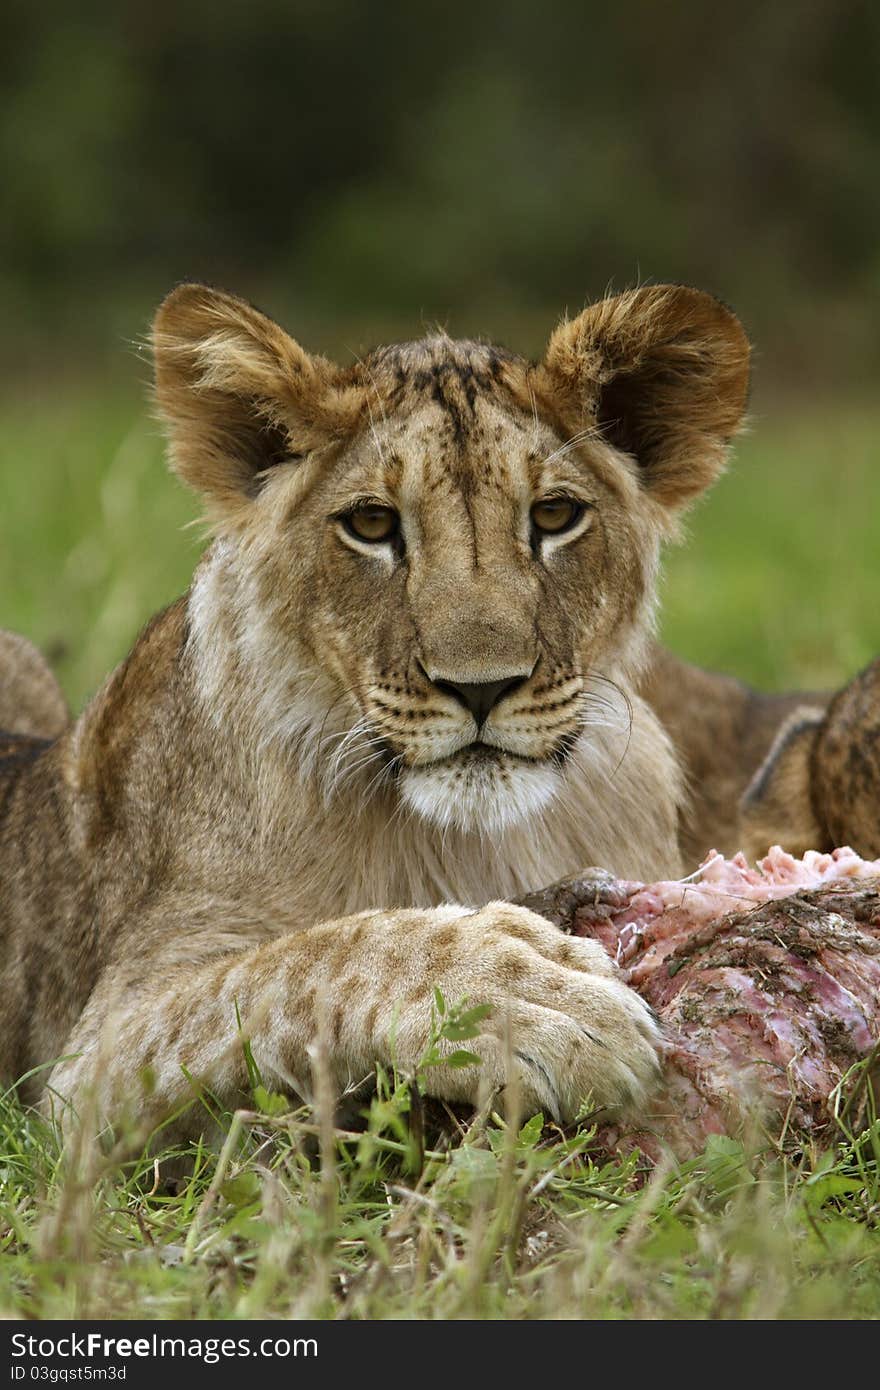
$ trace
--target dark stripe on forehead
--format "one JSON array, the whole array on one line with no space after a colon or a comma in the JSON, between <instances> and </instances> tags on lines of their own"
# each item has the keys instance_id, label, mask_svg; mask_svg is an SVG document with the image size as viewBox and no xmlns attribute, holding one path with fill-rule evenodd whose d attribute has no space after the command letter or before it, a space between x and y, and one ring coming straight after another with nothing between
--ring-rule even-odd
<instances>
[{"instance_id":1,"label":"dark stripe on forehead","mask_svg":"<svg viewBox=\"0 0 880 1390\"><path fill-rule=\"evenodd\" d=\"M478 397L496 396L501 360L496 356L490 356L482 360L445 359L434 363L431 374L431 381L423 384L430 391L431 397L445 412L451 424L453 443L462 456L476 425L476 404ZM469 468L462 472L461 485L467 491L475 481Z\"/></svg>"},{"instance_id":2,"label":"dark stripe on forehead","mask_svg":"<svg viewBox=\"0 0 880 1390\"><path fill-rule=\"evenodd\" d=\"M520 364L525 372L526 361L493 344L471 340L456 340L440 335L416 341L393 344L378 349L350 370L354 378L377 394L383 414L404 417L429 403L439 407L443 417L437 428L436 445L452 482L467 501L490 476L490 457L497 448L497 439L489 440L484 430L484 420L477 414L480 400L495 402L519 429L524 405L511 388L510 370Z\"/></svg>"},{"instance_id":3,"label":"dark stripe on forehead","mask_svg":"<svg viewBox=\"0 0 880 1390\"><path fill-rule=\"evenodd\" d=\"M477 538L477 528L474 512L472 492L469 488L461 487L461 493L467 517L467 522L470 534L469 536L473 569L476 574L479 568L479 558Z\"/></svg>"},{"instance_id":4,"label":"dark stripe on forehead","mask_svg":"<svg viewBox=\"0 0 880 1390\"><path fill-rule=\"evenodd\" d=\"M407 343L393 344L376 350L352 370L353 375L361 376L381 395L391 409L403 406L419 397L432 399L450 413L457 437L464 427L468 416L473 414L478 393L492 394L498 391L505 364L518 360L504 349L491 344L468 340L455 340L439 336Z\"/></svg>"},{"instance_id":5,"label":"dark stripe on forehead","mask_svg":"<svg viewBox=\"0 0 880 1390\"><path fill-rule=\"evenodd\" d=\"M477 391L472 368L460 363L438 362L428 371L421 371L414 378L415 389L428 391L431 399L445 411L451 424L454 444L460 449L465 445L469 426L473 421Z\"/></svg>"}]
</instances>

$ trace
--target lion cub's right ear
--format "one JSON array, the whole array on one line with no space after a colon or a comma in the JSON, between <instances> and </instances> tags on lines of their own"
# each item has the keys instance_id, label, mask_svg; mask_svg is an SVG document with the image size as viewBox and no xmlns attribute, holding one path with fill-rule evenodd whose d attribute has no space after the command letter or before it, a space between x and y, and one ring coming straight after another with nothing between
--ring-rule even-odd
<instances>
[{"instance_id":1,"label":"lion cub's right ear","mask_svg":"<svg viewBox=\"0 0 880 1390\"><path fill-rule=\"evenodd\" d=\"M187 484L204 495L211 513L219 519L241 512L242 503L256 495L268 470L280 463L341 438L353 428L363 403L355 391L341 387L339 369L322 357L310 356L273 321L239 298L200 284L181 284L163 301L155 316L152 335L157 400L168 429L170 462L175 471Z\"/></svg>"}]
</instances>

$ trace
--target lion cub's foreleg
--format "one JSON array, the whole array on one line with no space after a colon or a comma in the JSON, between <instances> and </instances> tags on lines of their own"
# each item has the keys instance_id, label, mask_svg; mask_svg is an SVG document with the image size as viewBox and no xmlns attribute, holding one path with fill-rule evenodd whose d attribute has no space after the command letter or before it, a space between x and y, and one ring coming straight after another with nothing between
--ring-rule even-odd
<instances>
[{"instance_id":1,"label":"lion cub's foreleg","mask_svg":"<svg viewBox=\"0 0 880 1390\"><path fill-rule=\"evenodd\" d=\"M570 1121L587 1095L599 1106L633 1112L657 1079L657 1027L642 1000L618 980L615 969L597 943L567 937L526 908L496 902L476 912L456 907L363 914L273 938L257 946L190 964L211 947L207 930L176 931L167 956L158 952L146 985L109 970L90 1001L65 1051L78 1055L57 1065L50 1079L51 1092L75 1102L94 1089L102 1116L112 1116L127 1106L148 1119L168 1113L192 1097L195 1082L233 1108L248 1096L243 1037L247 1038L266 1083L299 1095L310 1094L315 1039L324 1037L327 1063L338 1089L365 1079L379 1060L412 1072L423 1057L432 1022L433 987L438 985L447 1001L491 1005L480 1035L467 1046L482 1058L482 1067L434 1067L426 1074L429 1092L453 1101L476 1102L483 1087L501 1088L509 1081L509 1058L516 1071L523 1108Z\"/></svg>"}]
</instances>

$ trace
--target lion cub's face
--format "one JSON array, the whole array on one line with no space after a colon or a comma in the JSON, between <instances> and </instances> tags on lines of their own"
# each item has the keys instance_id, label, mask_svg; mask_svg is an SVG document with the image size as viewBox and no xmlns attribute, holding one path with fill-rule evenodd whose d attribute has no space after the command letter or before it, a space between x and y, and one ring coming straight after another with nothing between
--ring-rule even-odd
<instances>
[{"instance_id":1,"label":"lion cub's face","mask_svg":"<svg viewBox=\"0 0 880 1390\"><path fill-rule=\"evenodd\" d=\"M296 737L332 789L356 777L397 796L404 807L441 826L493 830L539 811L563 787L567 760L612 722L626 727L626 692L649 622L659 541L675 511L716 473L744 403L746 348L737 320L708 297L680 289L650 290L604 302L556 332L540 367L481 344L438 338L381 350L346 372L307 355L272 323L238 300L188 285L166 300L156 324L158 394L170 421L175 467L206 494L221 529L222 580L208 581L198 601L211 607L213 637L240 652L242 697L251 702L262 737Z\"/></svg>"},{"instance_id":2,"label":"lion cub's face","mask_svg":"<svg viewBox=\"0 0 880 1390\"><path fill-rule=\"evenodd\" d=\"M401 383L372 401L373 419L333 460L317 463L308 493L299 501L305 478L278 479L264 507L274 543L263 554L273 592L288 592L292 605L277 614L279 644L304 634L312 660L327 667L350 697L364 736L347 745L353 760L370 737L406 805L440 824L495 826L535 810L557 790L573 743L595 720L606 724L610 705L601 676L630 650L633 627L640 628L657 538L624 469L618 478L584 447L575 450L559 432L522 409L500 381L502 362L485 348L440 340L401 349L376 363L379 373Z\"/></svg>"}]
</instances>

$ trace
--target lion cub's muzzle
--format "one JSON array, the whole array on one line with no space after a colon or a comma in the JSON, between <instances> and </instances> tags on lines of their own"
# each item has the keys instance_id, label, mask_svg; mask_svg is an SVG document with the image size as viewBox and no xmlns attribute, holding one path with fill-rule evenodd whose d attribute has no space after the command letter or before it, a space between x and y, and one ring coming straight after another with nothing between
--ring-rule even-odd
<instances>
[{"instance_id":1,"label":"lion cub's muzzle","mask_svg":"<svg viewBox=\"0 0 880 1390\"><path fill-rule=\"evenodd\" d=\"M504 754L534 762L558 759L582 726L583 682L579 676L566 671L538 677L537 668L504 674L487 681L460 680L451 673L425 669L419 661L410 679L383 673L368 690L368 717L376 734L392 749L399 766L416 768L456 758L465 751Z\"/></svg>"},{"instance_id":2,"label":"lion cub's muzzle","mask_svg":"<svg viewBox=\"0 0 880 1390\"><path fill-rule=\"evenodd\" d=\"M392 769L398 794L404 807L437 826L493 833L543 810L560 790L562 768L584 725L585 682L569 668L492 671L493 680L478 681L455 678L463 673L434 670L413 662L406 674L387 670L378 671L366 692L365 711L375 745L380 741L387 768Z\"/></svg>"},{"instance_id":3,"label":"lion cub's muzzle","mask_svg":"<svg viewBox=\"0 0 880 1390\"><path fill-rule=\"evenodd\" d=\"M493 709L507 696L524 685L534 672L533 665L530 670L497 680L481 682L461 682L430 675L422 668L426 681L442 692L449 695L466 709L474 719L479 734Z\"/></svg>"}]
</instances>

